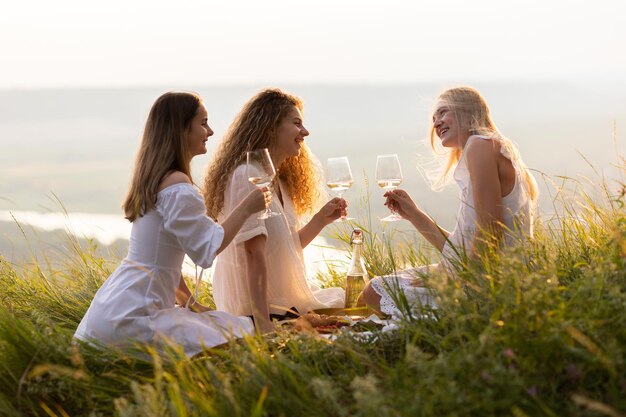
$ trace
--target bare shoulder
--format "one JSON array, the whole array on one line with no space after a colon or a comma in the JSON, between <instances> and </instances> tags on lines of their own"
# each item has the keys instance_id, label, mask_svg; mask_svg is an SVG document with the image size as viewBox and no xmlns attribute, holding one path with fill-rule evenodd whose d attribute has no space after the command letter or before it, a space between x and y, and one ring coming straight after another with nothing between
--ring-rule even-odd
<instances>
[{"instance_id":1,"label":"bare shoulder","mask_svg":"<svg viewBox=\"0 0 626 417\"><path fill-rule=\"evenodd\" d=\"M159 191L160 191L172 185L180 183L186 183L191 184L191 180L187 175L182 172L178 171L172 171L171 173L167 174L161 182L159 187Z\"/></svg>"},{"instance_id":2,"label":"bare shoulder","mask_svg":"<svg viewBox=\"0 0 626 417\"><path fill-rule=\"evenodd\" d=\"M481 160L485 158L496 158L500 153L500 144L498 140L489 139L485 139L475 136L471 136L467 142L464 151L467 155L468 161L471 159L476 160Z\"/></svg>"},{"instance_id":3,"label":"bare shoulder","mask_svg":"<svg viewBox=\"0 0 626 417\"><path fill-rule=\"evenodd\" d=\"M476 139L467 141L464 151L466 155L467 166L471 177L486 175L491 177L496 170L497 172L499 150L498 145L494 145L495 140L486 140L479 138L474 138Z\"/></svg>"}]
</instances>

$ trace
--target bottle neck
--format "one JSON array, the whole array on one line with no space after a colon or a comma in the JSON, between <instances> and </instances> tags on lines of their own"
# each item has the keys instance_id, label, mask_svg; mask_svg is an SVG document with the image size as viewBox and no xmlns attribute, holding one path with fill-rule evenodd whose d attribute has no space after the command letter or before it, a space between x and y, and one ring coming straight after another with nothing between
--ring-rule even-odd
<instances>
[{"instance_id":1,"label":"bottle neck","mask_svg":"<svg viewBox=\"0 0 626 417\"><path fill-rule=\"evenodd\" d=\"M358 243L354 243L352 251L352 257L349 269L349 274L356 274L361 275L366 273L364 263L361 256L362 244Z\"/></svg>"}]
</instances>

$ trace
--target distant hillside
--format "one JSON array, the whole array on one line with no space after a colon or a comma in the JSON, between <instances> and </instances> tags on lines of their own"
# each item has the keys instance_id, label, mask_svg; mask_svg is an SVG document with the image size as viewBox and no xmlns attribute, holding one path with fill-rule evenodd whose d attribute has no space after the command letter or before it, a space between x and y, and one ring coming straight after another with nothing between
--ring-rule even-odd
<instances>
[{"instance_id":1,"label":"distant hillside","mask_svg":"<svg viewBox=\"0 0 626 417\"><path fill-rule=\"evenodd\" d=\"M56 264L62 259L66 258L68 254L74 252L73 245L78 244L82 249L93 248L96 254L107 259L116 260L124 257L127 251L128 245L128 240L119 239L110 245L103 245L93 239L76 238L69 235L64 230L46 231L29 226L23 226L21 232L19 226L15 223L0 221L0 255L8 261L17 264L28 263L34 260L43 265L46 257L51 264Z\"/></svg>"}]
</instances>

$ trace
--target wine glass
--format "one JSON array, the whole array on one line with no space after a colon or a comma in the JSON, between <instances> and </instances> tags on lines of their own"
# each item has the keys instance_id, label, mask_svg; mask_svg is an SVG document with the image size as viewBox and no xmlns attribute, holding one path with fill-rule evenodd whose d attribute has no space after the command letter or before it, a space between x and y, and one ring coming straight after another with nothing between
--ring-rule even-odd
<instances>
[{"instance_id":1,"label":"wine glass","mask_svg":"<svg viewBox=\"0 0 626 417\"><path fill-rule=\"evenodd\" d=\"M377 155L376 172L376 181L379 186L385 190L392 190L398 187L402 181L402 175L400 163L397 154L389 154L385 155ZM381 219L381 221L389 222L393 221L402 220L401 216L391 210L391 214Z\"/></svg>"},{"instance_id":2,"label":"wine glass","mask_svg":"<svg viewBox=\"0 0 626 417\"><path fill-rule=\"evenodd\" d=\"M276 173L269 152L267 148L260 149L247 152L247 172L248 180L258 188L269 187ZM269 205L264 212L257 219L264 219L280 215L280 213L272 212Z\"/></svg>"},{"instance_id":3,"label":"wine glass","mask_svg":"<svg viewBox=\"0 0 626 417\"><path fill-rule=\"evenodd\" d=\"M328 158L326 172L327 186L333 191L338 193L339 198L342 198L344 192L351 187L353 183L353 179L348 159L347 157L334 157L332 158ZM354 219L342 215L342 216L333 222L340 222Z\"/></svg>"}]
</instances>

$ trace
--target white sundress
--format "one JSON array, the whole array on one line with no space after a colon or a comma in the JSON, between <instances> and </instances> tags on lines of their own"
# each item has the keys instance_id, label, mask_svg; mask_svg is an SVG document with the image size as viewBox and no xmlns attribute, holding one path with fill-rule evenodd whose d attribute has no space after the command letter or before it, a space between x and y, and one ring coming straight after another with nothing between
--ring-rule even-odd
<instances>
[{"instance_id":1,"label":"white sundress","mask_svg":"<svg viewBox=\"0 0 626 417\"><path fill-rule=\"evenodd\" d=\"M460 198L461 204L457 215L455 227L444 246L442 252L443 259L439 264L427 265L400 271L384 277L376 277L371 280L371 286L381 297L380 305L382 312L394 316L399 316L400 312L390 291L397 294L398 289L402 291L407 301L411 306L419 304L436 308L435 294L432 289L420 286L415 286L416 278L426 275L433 270L442 266L446 266L448 270L452 270L451 262L458 259L460 254L470 248L476 232L476 212L474 208L474 196L464 151L454 171L454 178L460 189ZM518 155L511 154L512 147L506 146L505 139L494 139L484 136L471 136L466 144L473 140L501 140L501 154L511 161L515 171L515 185L509 194L502 198L504 208L504 244L509 245L526 237L532 237L535 205L530 195L526 182L522 162Z\"/></svg>"},{"instance_id":2,"label":"white sundress","mask_svg":"<svg viewBox=\"0 0 626 417\"><path fill-rule=\"evenodd\" d=\"M206 216L204 201L195 187L186 183L172 185L159 192L155 208L133 222L128 254L121 264L99 289L75 333L76 338L87 341L94 340L121 348L132 347L134 342L155 343L161 348L167 339L183 346L188 357L200 352L203 348L225 343L229 338L242 336L253 332L254 328L250 319L246 317L238 317L219 311L196 313L186 308L175 306L175 294L181 275L181 267L186 253L201 268L210 267L222 242L224 233L222 227Z\"/></svg>"},{"instance_id":3,"label":"white sundress","mask_svg":"<svg viewBox=\"0 0 626 417\"><path fill-rule=\"evenodd\" d=\"M344 290L340 288L319 289L307 282L305 265L297 227L299 222L292 202L285 188L279 184L284 204L283 208L276 193L272 192L271 210L282 215L260 220L256 214L249 217L231 243L218 257L213 275L213 293L217 308L237 315L251 316L253 312L252 304L247 283L247 272L244 242L258 235L266 235L265 251L268 277L267 297L271 314L285 314L286 310L295 307L301 314L315 309L326 308L338 308L344 306ZM235 169L226 187L222 217L227 216L254 187L248 180L245 163Z\"/></svg>"}]
</instances>

